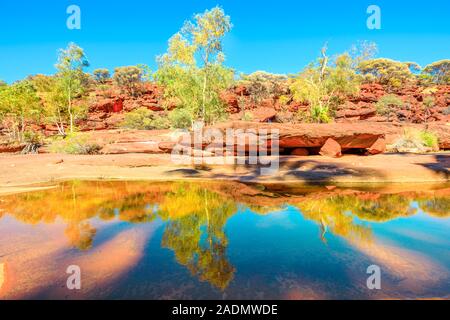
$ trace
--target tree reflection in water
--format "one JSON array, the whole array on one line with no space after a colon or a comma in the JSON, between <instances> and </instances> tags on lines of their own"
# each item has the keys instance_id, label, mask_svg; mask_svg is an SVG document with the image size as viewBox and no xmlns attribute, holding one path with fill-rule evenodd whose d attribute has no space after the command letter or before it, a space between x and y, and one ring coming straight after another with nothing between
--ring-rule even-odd
<instances>
[{"instance_id":1,"label":"tree reflection in water","mask_svg":"<svg viewBox=\"0 0 450 320\"><path fill-rule=\"evenodd\" d=\"M22 222L29 224L47 223L52 224L62 220L66 225L65 234L71 247L86 251L91 248L97 231L93 224L94 218L103 221L120 221L134 224L151 222L158 218L166 222L161 246L174 252L176 261L187 268L193 275L221 290L225 290L234 277L235 269L227 257L228 240L225 231L226 222L238 211L239 206L247 206L254 214L267 215L287 205L295 206L304 217L318 224L321 239L326 242L327 232L345 238L348 242L369 243L373 240L372 231L364 221L385 222L396 218L414 215L418 210L411 205L414 200L420 209L437 217L448 217L450 210L449 192L433 192L429 194L403 193L352 192L328 191L317 193L305 193L300 198L286 193L275 195L255 187L232 182L183 182L169 183L157 182L68 182L60 185L53 189L22 194L4 196L0 202L0 218L9 215Z\"/></svg>"}]
</instances>

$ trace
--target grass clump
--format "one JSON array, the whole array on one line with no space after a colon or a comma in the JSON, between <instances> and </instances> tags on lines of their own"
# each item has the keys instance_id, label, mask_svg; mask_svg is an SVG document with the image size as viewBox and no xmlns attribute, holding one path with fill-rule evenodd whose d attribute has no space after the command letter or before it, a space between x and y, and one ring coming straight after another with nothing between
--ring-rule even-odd
<instances>
[{"instance_id":1,"label":"grass clump","mask_svg":"<svg viewBox=\"0 0 450 320\"><path fill-rule=\"evenodd\" d=\"M182 108L178 108L174 110L169 114L169 119L172 127L178 129L187 129L191 127L193 122L193 118L191 114L188 109Z\"/></svg>"},{"instance_id":2,"label":"grass clump","mask_svg":"<svg viewBox=\"0 0 450 320\"><path fill-rule=\"evenodd\" d=\"M170 127L170 123L169 123L168 119L160 116L156 113L146 108L142 107L134 110L126 114L123 122L121 126L128 129L148 130L159 129L166 129Z\"/></svg>"},{"instance_id":3,"label":"grass clump","mask_svg":"<svg viewBox=\"0 0 450 320\"><path fill-rule=\"evenodd\" d=\"M396 95L392 94L388 94L380 98L380 99L376 104L377 113L381 115L389 115L393 109L399 108L405 103Z\"/></svg>"},{"instance_id":4,"label":"grass clump","mask_svg":"<svg viewBox=\"0 0 450 320\"><path fill-rule=\"evenodd\" d=\"M51 143L49 148L52 153L77 154L82 155L87 155L98 154L101 148L98 144L89 141L89 136L75 132L69 134L62 138L58 138Z\"/></svg>"},{"instance_id":5,"label":"grass clump","mask_svg":"<svg viewBox=\"0 0 450 320\"><path fill-rule=\"evenodd\" d=\"M420 130L408 128L404 132L402 136L398 139L395 142L390 148L391 151L396 152L403 152L422 153L439 150L439 142L438 138L436 134L430 131L424 130Z\"/></svg>"}]
</instances>

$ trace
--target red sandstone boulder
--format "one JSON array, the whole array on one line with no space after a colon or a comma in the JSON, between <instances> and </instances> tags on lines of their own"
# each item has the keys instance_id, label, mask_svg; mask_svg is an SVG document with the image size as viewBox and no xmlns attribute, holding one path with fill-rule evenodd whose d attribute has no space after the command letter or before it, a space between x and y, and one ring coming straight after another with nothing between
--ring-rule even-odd
<instances>
[{"instance_id":1,"label":"red sandstone boulder","mask_svg":"<svg viewBox=\"0 0 450 320\"><path fill-rule=\"evenodd\" d=\"M93 104L90 106L89 111L92 112L101 112L106 113L113 112L115 103L116 102L112 99L108 98L105 98L97 100L94 104Z\"/></svg>"},{"instance_id":2,"label":"red sandstone boulder","mask_svg":"<svg viewBox=\"0 0 450 320\"><path fill-rule=\"evenodd\" d=\"M276 117L276 113L275 109L266 107L262 107L264 108L259 108L251 111L251 113L253 117L253 121L262 122L268 122L272 120Z\"/></svg>"},{"instance_id":3,"label":"red sandstone boulder","mask_svg":"<svg viewBox=\"0 0 450 320\"><path fill-rule=\"evenodd\" d=\"M332 157L336 158L342 156L342 149L339 143L334 140L335 139L329 138L321 148L319 153L323 156Z\"/></svg>"},{"instance_id":4,"label":"red sandstone boulder","mask_svg":"<svg viewBox=\"0 0 450 320\"><path fill-rule=\"evenodd\" d=\"M242 85L240 85L235 87L234 92L237 96L248 96L249 94L246 86Z\"/></svg>"},{"instance_id":5,"label":"red sandstone boulder","mask_svg":"<svg viewBox=\"0 0 450 320\"><path fill-rule=\"evenodd\" d=\"M377 140L371 147L367 149L368 154L373 155L384 153L386 150L386 139L383 137L381 137L377 139Z\"/></svg>"},{"instance_id":6,"label":"red sandstone boulder","mask_svg":"<svg viewBox=\"0 0 450 320\"><path fill-rule=\"evenodd\" d=\"M164 153L171 153L173 149L177 146L177 144L176 142L168 141L163 141L158 144L158 148Z\"/></svg>"},{"instance_id":7,"label":"red sandstone boulder","mask_svg":"<svg viewBox=\"0 0 450 320\"><path fill-rule=\"evenodd\" d=\"M239 103L238 100L237 96L233 93L231 92L225 91L220 94L220 96L221 100L226 104L227 108L227 112L231 113L232 114L239 113L240 111Z\"/></svg>"}]
</instances>

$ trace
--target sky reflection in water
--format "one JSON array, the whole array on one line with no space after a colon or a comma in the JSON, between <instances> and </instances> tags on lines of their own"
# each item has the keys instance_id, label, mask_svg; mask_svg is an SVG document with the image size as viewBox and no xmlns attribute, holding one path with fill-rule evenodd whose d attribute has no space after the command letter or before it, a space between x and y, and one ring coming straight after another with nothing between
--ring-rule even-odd
<instances>
[{"instance_id":1,"label":"sky reflection in water","mask_svg":"<svg viewBox=\"0 0 450 320\"><path fill-rule=\"evenodd\" d=\"M231 182L163 183L135 182L68 182L51 189L0 197L0 299L82 299L317 299L450 298L450 188L383 188L379 190L344 189L319 187L306 189L289 186L262 187ZM66 290L66 268L70 265L80 265L82 272L82 291ZM378 264L382 270L382 290L371 291L366 288L367 266Z\"/></svg>"}]
</instances>

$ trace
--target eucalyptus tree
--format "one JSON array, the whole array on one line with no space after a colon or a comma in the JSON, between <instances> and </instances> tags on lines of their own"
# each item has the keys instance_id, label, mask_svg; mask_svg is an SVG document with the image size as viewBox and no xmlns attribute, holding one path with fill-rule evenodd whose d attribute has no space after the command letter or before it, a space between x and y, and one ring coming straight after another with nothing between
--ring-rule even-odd
<instances>
[{"instance_id":1,"label":"eucalyptus tree","mask_svg":"<svg viewBox=\"0 0 450 320\"><path fill-rule=\"evenodd\" d=\"M84 69L90 65L83 49L74 43L70 43L66 49L60 49L59 54L58 61L56 65L57 70L56 79L54 90L54 102L57 104L55 110L57 113L57 124L61 133L65 134L64 125L64 118L67 114L71 134L74 130L74 121L77 115L81 110L76 110L73 103L75 98L80 97L86 90L88 83L88 76L84 73Z\"/></svg>"},{"instance_id":2,"label":"eucalyptus tree","mask_svg":"<svg viewBox=\"0 0 450 320\"><path fill-rule=\"evenodd\" d=\"M167 88L167 93L177 100L182 107L189 108L195 117L199 117L210 123L216 113L220 113L222 105L218 96L219 92L228 86L233 80L233 71L222 66L225 59L223 52L223 38L232 28L230 17L225 14L222 8L216 7L201 14L195 15L193 21L186 21L182 29L169 40L169 47L167 53L158 57L159 69L155 78Z\"/></svg>"}]
</instances>

